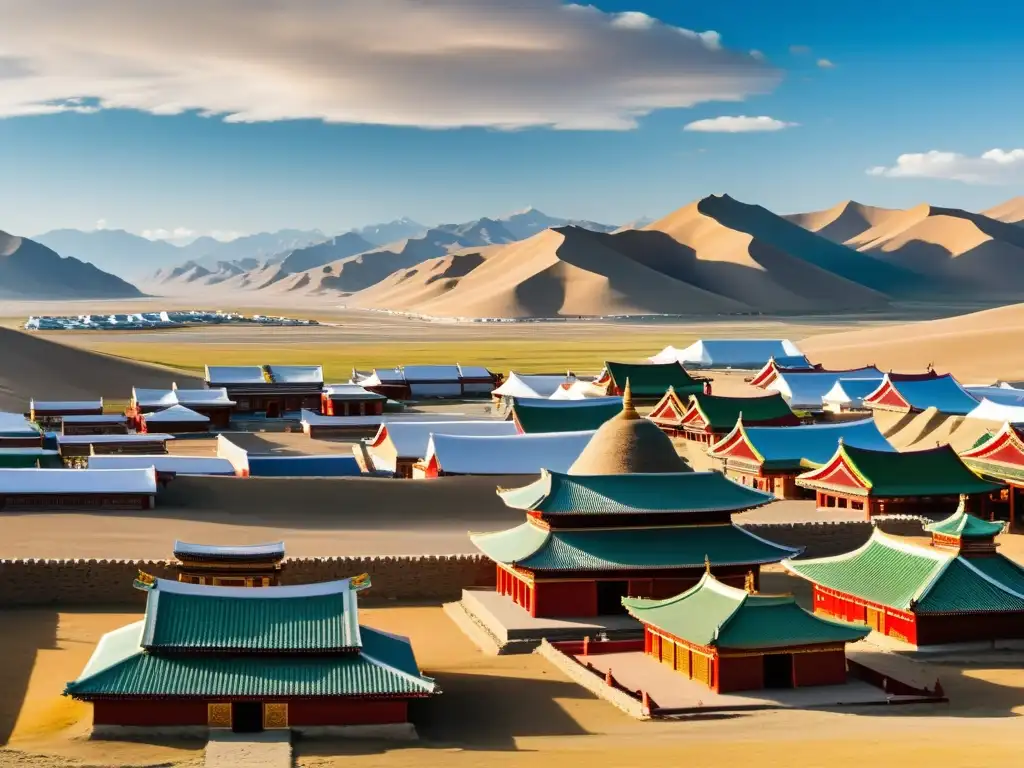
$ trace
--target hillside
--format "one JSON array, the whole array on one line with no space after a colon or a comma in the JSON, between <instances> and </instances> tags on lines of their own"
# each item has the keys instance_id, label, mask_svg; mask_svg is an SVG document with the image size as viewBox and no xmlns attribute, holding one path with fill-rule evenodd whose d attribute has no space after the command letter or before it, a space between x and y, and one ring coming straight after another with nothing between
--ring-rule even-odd
<instances>
[{"instance_id":1,"label":"hillside","mask_svg":"<svg viewBox=\"0 0 1024 768\"><path fill-rule=\"evenodd\" d=\"M48 247L29 239L16 237L0 231L0 298L11 299L99 299L132 298L143 295L135 286L90 264L68 257L62 257Z\"/></svg>"},{"instance_id":2,"label":"hillside","mask_svg":"<svg viewBox=\"0 0 1024 768\"><path fill-rule=\"evenodd\" d=\"M797 342L813 361L822 363L829 368L848 368L872 363L884 370L920 371L931 362L939 372L950 372L966 383L982 383L1002 379L1024 380L1024 347L1019 343L1024 334L1024 304L1017 304L951 318L819 335Z\"/></svg>"},{"instance_id":3,"label":"hillside","mask_svg":"<svg viewBox=\"0 0 1024 768\"><path fill-rule=\"evenodd\" d=\"M1005 202L983 212L987 217L1006 223L1024 226L1024 196L1019 196Z\"/></svg>"},{"instance_id":4,"label":"hillside","mask_svg":"<svg viewBox=\"0 0 1024 768\"><path fill-rule=\"evenodd\" d=\"M1017 215L1024 216L1024 198L1019 198L992 209L999 217L924 204L906 210L874 208L850 201L825 211L792 215L785 218L812 232L847 246L880 261L930 281L933 291L986 300L1019 299L1024 291L1024 228L1012 225Z\"/></svg>"},{"instance_id":5,"label":"hillside","mask_svg":"<svg viewBox=\"0 0 1024 768\"><path fill-rule=\"evenodd\" d=\"M0 328L0 347L3 351L4 363L0 368L0 410L22 413L27 411L30 399L69 400L91 399L100 397L126 399L130 397L132 387L168 389L173 381L184 387L202 387L202 381L197 378L56 343L36 335Z\"/></svg>"}]
</instances>

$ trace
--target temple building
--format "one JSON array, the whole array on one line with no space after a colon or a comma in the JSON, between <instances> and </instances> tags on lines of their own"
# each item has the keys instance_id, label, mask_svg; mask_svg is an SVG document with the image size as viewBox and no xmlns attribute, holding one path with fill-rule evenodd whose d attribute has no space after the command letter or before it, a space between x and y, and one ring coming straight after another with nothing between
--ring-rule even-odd
<instances>
[{"instance_id":1,"label":"temple building","mask_svg":"<svg viewBox=\"0 0 1024 768\"><path fill-rule=\"evenodd\" d=\"M1011 529L1024 528L1024 504L1021 495L1024 484L1024 433L1018 425L1006 423L998 432L985 434L968 450L960 454L961 461L984 478L1007 484L1007 489L999 502L991 504L992 517L1010 520Z\"/></svg>"},{"instance_id":2,"label":"temple building","mask_svg":"<svg viewBox=\"0 0 1024 768\"><path fill-rule=\"evenodd\" d=\"M773 355L767 362L749 381L751 385L763 389L773 382L778 375L785 372L816 371L824 371L823 365L818 364L812 364L804 358L796 361L797 365L781 365Z\"/></svg>"},{"instance_id":3,"label":"temple building","mask_svg":"<svg viewBox=\"0 0 1024 768\"><path fill-rule=\"evenodd\" d=\"M57 435L57 448L62 459L83 459L93 455L118 454L168 454L167 443L175 437L167 433L133 433L120 435Z\"/></svg>"},{"instance_id":4,"label":"temple building","mask_svg":"<svg viewBox=\"0 0 1024 768\"><path fill-rule=\"evenodd\" d=\"M278 585L285 549L283 542L236 546L214 546L175 541L173 553L177 560L178 582L227 587L269 587Z\"/></svg>"},{"instance_id":5,"label":"temple building","mask_svg":"<svg viewBox=\"0 0 1024 768\"><path fill-rule=\"evenodd\" d=\"M182 405L175 405L159 411L145 413L140 416L140 433L160 432L170 434L203 433L209 432L211 418Z\"/></svg>"},{"instance_id":6,"label":"temple building","mask_svg":"<svg viewBox=\"0 0 1024 768\"><path fill-rule=\"evenodd\" d=\"M231 415L236 405L228 396L227 389L223 387L207 389L182 389L173 384L171 390L133 388L131 401L126 411L126 415L136 430L141 427L141 415L166 409L175 406L182 406L209 418L211 428L224 430L229 428Z\"/></svg>"},{"instance_id":7,"label":"temple building","mask_svg":"<svg viewBox=\"0 0 1024 768\"><path fill-rule=\"evenodd\" d=\"M492 399L496 405L503 402L511 402L512 398L546 399L551 397L563 386L571 385L577 381L576 377L571 374L527 374L510 371L508 377L498 386L493 389L491 393Z\"/></svg>"},{"instance_id":8,"label":"temple building","mask_svg":"<svg viewBox=\"0 0 1024 768\"><path fill-rule=\"evenodd\" d=\"M622 597L665 598L679 593L700 581L707 556L718 579L742 587L750 574L757 588L760 564L777 562L795 551L756 537L731 522L731 514L770 503L771 495L739 485L716 472L692 472L677 454L667 436L636 412L627 386L621 412L600 428L566 474L543 470L540 479L525 487L497 491L507 506L526 512L526 523L498 532L470 534L474 545L496 564L498 590L535 617L584 617L623 612Z\"/></svg>"},{"instance_id":9,"label":"temple building","mask_svg":"<svg viewBox=\"0 0 1024 768\"><path fill-rule=\"evenodd\" d=\"M207 586L160 579L141 574L135 584L148 592L144 619L104 635L79 677L66 685L64 695L93 704L93 735L100 737L170 729L192 732L220 728L243 732L286 728L301 732L408 737L416 733L408 720L408 702L440 693L434 681L420 673L409 640L359 624L356 592L370 583L368 577L296 586L271 586L258 589Z\"/></svg>"},{"instance_id":10,"label":"temple building","mask_svg":"<svg viewBox=\"0 0 1024 768\"><path fill-rule=\"evenodd\" d=\"M321 399L321 413L326 416L356 416L379 415L383 414L384 406L387 401L386 396L366 389L358 384L333 384L325 387Z\"/></svg>"},{"instance_id":11,"label":"temple building","mask_svg":"<svg viewBox=\"0 0 1024 768\"><path fill-rule=\"evenodd\" d=\"M206 365L205 381L208 389L225 389L227 399L235 403L234 410L240 414L250 414L262 413L269 417L278 417L287 412L297 413L303 409L319 409L324 382L322 366L288 366L266 365L244 366L214 366Z\"/></svg>"},{"instance_id":12,"label":"temple building","mask_svg":"<svg viewBox=\"0 0 1024 768\"><path fill-rule=\"evenodd\" d=\"M917 413L933 408L942 413L957 415L967 415L978 405L979 401L960 385L951 374L939 375L932 374L921 377L886 374L878 388L873 392L863 398L863 404L866 408L903 413Z\"/></svg>"},{"instance_id":13,"label":"temple building","mask_svg":"<svg viewBox=\"0 0 1024 768\"><path fill-rule=\"evenodd\" d=\"M1024 638L1024 567L996 552L995 536L1002 532L1003 524L984 521L965 512L963 506L950 517L925 527L932 535L931 547L916 546L875 529L870 539L856 551L832 557L783 561L784 568L813 583L814 612L864 624L879 633L917 646Z\"/></svg>"},{"instance_id":14,"label":"temple building","mask_svg":"<svg viewBox=\"0 0 1024 768\"><path fill-rule=\"evenodd\" d=\"M509 417L514 423L521 434L591 431L596 429L622 411L622 398L613 396L574 400L539 400L514 398Z\"/></svg>"},{"instance_id":15,"label":"temple building","mask_svg":"<svg viewBox=\"0 0 1024 768\"><path fill-rule=\"evenodd\" d=\"M62 417L61 424L61 434L66 435L92 435L115 434L127 434L129 430L128 420L126 416L121 414L100 414L98 415L70 415Z\"/></svg>"},{"instance_id":16,"label":"temple building","mask_svg":"<svg viewBox=\"0 0 1024 768\"><path fill-rule=\"evenodd\" d=\"M866 519L879 514L948 514L955 510L962 494L967 497L968 510L984 517L990 516L989 497L1005 488L1003 484L982 479L960 460L954 449L948 445L926 450L903 452L879 451L845 445L841 441L835 454L821 466L797 476L796 485L815 492L818 508L845 508L864 511Z\"/></svg>"},{"instance_id":17,"label":"temple building","mask_svg":"<svg viewBox=\"0 0 1024 768\"><path fill-rule=\"evenodd\" d=\"M375 436L365 442L365 453L371 466L367 466L370 471L386 472L400 478L412 478L414 465L422 461L426 455L432 434L468 435L513 435L517 433L516 426L510 422L493 420L461 421L439 421L387 422L380 426Z\"/></svg>"},{"instance_id":18,"label":"temple building","mask_svg":"<svg viewBox=\"0 0 1024 768\"><path fill-rule=\"evenodd\" d=\"M863 402L864 398L874 392L879 387L879 380L841 377L833 385L822 397L822 410L833 413L843 413L868 410Z\"/></svg>"},{"instance_id":19,"label":"temple building","mask_svg":"<svg viewBox=\"0 0 1024 768\"><path fill-rule=\"evenodd\" d=\"M422 365L400 366L390 369L374 369L366 374L353 370L352 383L395 400L439 399L489 396L501 382L501 376L481 366L465 366L457 365Z\"/></svg>"},{"instance_id":20,"label":"temple building","mask_svg":"<svg viewBox=\"0 0 1024 768\"><path fill-rule=\"evenodd\" d=\"M603 375L595 382L596 386L604 390L602 394L622 396L627 379L630 383L634 402L644 402L655 403L662 399L670 388L683 397L703 391L703 380L692 377L678 362L660 363L632 364L616 362L606 362Z\"/></svg>"},{"instance_id":21,"label":"temple building","mask_svg":"<svg viewBox=\"0 0 1024 768\"><path fill-rule=\"evenodd\" d=\"M708 449L708 455L719 462L725 474L743 484L772 493L784 499L815 498L815 492L796 485L796 477L811 468L823 465L837 452L840 441L849 446L866 449L891 452L895 450L880 432L873 419L784 427L748 427L743 419L738 420L732 431Z\"/></svg>"},{"instance_id":22,"label":"temple building","mask_svg":"<svg viewBox=\"0 0 1024 768\"><path fill-rule=\"evenodd\" d=\"M86 401L42 401L34 399L30 401L29 419L43 428L60 428L63 416L86 415L103 415L103 400L101 399Z\"/></svg>"},{"instance_id":23,"label":"temple building","mask_svg":"<svg viewBox=\"0 0 1024 768\"><path fill-rule=\"evenodd\" d=\"M676 436L710 445L731 432L742 414L744 424L748 426L795 426L801 423L782 396L777 393L761 397L733 397L699 394L689 395L689 400L685 401L671 388L647 417L669 436Z\"/></svg>"},{"instance_id":24,"label":"temple building","mask_svg":"<svg viewBox=\"0 0 1024 768\"><path fill-rule=\"evenodd\" d=\"M56 469L0 469L0 510L149 510L154 508L157 490L156 471L151 467L147 469L82 470Z\"/></svg>"},{"instance_id":25,"label":"temple building","mask_svg":"<svg viewBox=\"0 0 1024 768\"><path fill-rule=\"evenodd\" d=\"M675 596L661 600L626 598L622 601L628 613L644 625L644 652L688 678L701 683L718 693L765 689L794 688L821 685L841 685L847 682L845 646L868 635L871 629L819 617L798 606L793 595L764 595L721 583L709 570L693 588Z\"/></svg>"},{"instance_id":26,"label":"temple building","mask_svg":"<svg viewBox=\"0 0 1024 768\"><path fill-rule=\"evenodd\" d=\"M432 478L457 475L488 475L497 476L528 475L537 476L544 467L561 473L567 471L593 437L594 431L581 431L487 436L431 434L424 459L413 466L413 478Z\"/></svg>"},{"instance_id":27,"label":"temple building","mask_svg":"<svg viewBox=\"0 0 1024 768\"><path fill-rule=\"evenodd\" d=\"M777 376L774 381L765 388L766 392L776 392L782 395L791 408L809 411L821 411L824 407L824 398L844 374L825 371L810 371L808 372L784 372ZM881 384L883 376L880 371L872 376L867 373L861 373L860 378L873 379L876 388Z\"/></svg>"},{"instance_id":28,"label":"temple building","mask_svg":"<svg viewBox=\"0 0 1024 768\"><path fill-rule=\"evenodd\" d=\"M43 449L43 434L38 426L28 420L21 414L16 413L0 412L0 450L13 449Z\"/></svg>"}]
</instances>

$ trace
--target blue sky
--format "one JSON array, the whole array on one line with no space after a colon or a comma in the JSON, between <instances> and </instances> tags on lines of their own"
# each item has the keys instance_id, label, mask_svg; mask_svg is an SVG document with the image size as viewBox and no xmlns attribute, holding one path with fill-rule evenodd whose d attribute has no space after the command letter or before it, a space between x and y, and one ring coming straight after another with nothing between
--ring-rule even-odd
<instances>
[{"instance_id":1,"label":"blue sky","mask_svg":"<svg viewBox=\"0 0 1024 768\"><path fill-rule=\"evenodd\" d=\"M217 39L218 23L229 29L244 0L218 0L222 14L208 18L199 0L183 0L174 20L139 11L124 22L126 0L100 0L87 4L103 27L96 44L112 57L100 67L73 40L92 39L70 0L0 0L6 28L0 37L0 228L25 235L59 227L93 228L97 222L134 231L249 232L291 227L336 231L406 215L425 223L465 220L533 205L553 214L612 222L662 214L709 193L724 193L783 212L824 208L846 198L899 208L924 201L979 210L1024 192L1023 3L865 0L848 4L757 0L596 2L599 13L565 15L553 0L519 0L494 21L496 0L438 0L456 11L394 24L404 0L377 0L375 13L362 15L359 3L338 0L339 11L312 11L305 0L283 3L270 23L254 17L240 36L263 45L253 53L231 38ZM635 36L626 42L613 14L638 11L668 26L721 35L721 50L674 50L679 43L652 29L652 19L628 17ZM683 130L696 121L738 116L763 117L792 125L774 131L714 132ZM187 51L175 46L173 24L193 13L206 35ZM392 54L420 29L430 67ZM347 32L358 18L360 38L378 41L360 59ZM675 94L714 93L718 85L743 100L719 101ZM283 25L310 56L296 63ZM667 94L649 83L655 75L671 85ZM317 114L352 123L291 118ZM581 130L572 125L575 109L586 113ZM243 122L225 122L223 113L241 113ZM279 57L259 54L280 44Z\"/></svg>"}]
</instances>

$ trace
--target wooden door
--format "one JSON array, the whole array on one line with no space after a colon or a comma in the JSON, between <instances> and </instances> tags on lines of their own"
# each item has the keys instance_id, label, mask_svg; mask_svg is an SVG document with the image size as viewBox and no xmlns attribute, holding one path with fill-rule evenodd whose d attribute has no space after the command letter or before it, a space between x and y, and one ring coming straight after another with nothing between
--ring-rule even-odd
<instances>
[{"instance_id":1,"label":"wooden door","mask_svg":"<svg viewBox=\"0 0 1024 768\"><path fill-rule=\"evenodd\" d=\"M884 611L875 609L867 606L866 611L866 624L873 630L885 634L885 628Z\"/></svg>"},{"instance_id":2,"label":"wooden door","mask_svg":"<svg viewBox=\"0 0 1024 768\"><path fill-rule=\"evenodd\" d=\"M660 644L660 661L664 664L674 667L675 645L672 641L662 638Z\"/></svg>"}]
</instances>

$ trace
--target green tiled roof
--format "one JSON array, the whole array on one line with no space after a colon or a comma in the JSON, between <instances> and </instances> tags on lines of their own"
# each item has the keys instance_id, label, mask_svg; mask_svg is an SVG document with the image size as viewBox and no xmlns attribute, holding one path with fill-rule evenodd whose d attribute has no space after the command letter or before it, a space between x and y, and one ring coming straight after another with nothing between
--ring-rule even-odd
<instances>
[{"instance_id":1,"label":"green tiled roof","mask_svg":"<svg viewBox=\"0 0 1024 768\"><path fill-rule=\"evenodd\" d=\"M579 404L579 401L568 401L567 405L560 407L553 406L549 403L543 406L532 406L528 400L515 398L513 408L514 418L525 434L560 432L590 431L595 430L623 410L621 402L616 400L584 405Z\"/></svg>"},{"instance_id":2,"label":"green tiled roof","mask_svg":"<svg viewBox=\"0 0 1024 768\"><path fill-rule=\"evenodd\" d=\"M973 494L991 492L1000 488L1001 484L983 480L963 463L953 448L947 445L928 450L901 452L876 451L843 445L839 450L858 474L870 487L870 496L875 497L886 497ZM812 473L805 473L801 479ZM816 484L811 480L810 485Z\"/></svg>"},{"instance_id":3,"label":"green tiled roof","mask_svg":"<svg viewBox=\"0 0 1024 768\"><path fill-rule=\"evenodd\" d=\"M954 514L940 521L925 526L926 531L943 535L968 539L975 538L991 538L1001 533L1005 525L1001 522L985 521L965 512L963 501L960 506Z\"/></svg>"},{"instance_id":4,"label":"green tiled roof","mask_svg":"<svg viewBox=\"0 0 1024 768\"><path fill-rule=\"evenodd\" d=\"M197 655L152 653L140 648L143 621L106 635L80 678L68 684L64 692L74 697L87 699L107 696L298 697L424 696L436 691L434 681L419 674L407 640L362 627L363 653L309 656L265 654Z\"/></svg>"},{"instance_id":5,"label":"green tiled roof","mask_svg":"<svg viewBox=\"0 0 1024 768\"><path fill-rule=\"evenodd\" d=\"M606 362L605 366L615 386L620 390L624 388L628 378L633 397L660 399L671 386L681 397L703 391L703 383L696 381L679 363L655 364L634 364L614 362Z\"/></svg>"},{"instance_id":6,"label":"green tiled roof","mask_svg":"<svg viewBox=\"0 0 1024 768\"><path fill-rule=\"evenodd\" d=\"M508 507L526 510L536 510L546 514L610 514L672 512L739 511L764 505L774 500L773 495L741 485L716 472L701 472L601 475L573 475L543 470L541 477L530 485L516 489L498 491Z\"/></svg>"},{"instance_id":7,"label":"green tiled roof","mask_svg":"<svg viewBox=\"0 0 1024 768\"><path fill-rule=\"evenodd\" d=\"M974 565L993 558L980 558L968 561L953 554L907 544L889 536L876 529L867 543L857 550L838 556L809 560L787 560L782 564L789 570L817 584L878 604L921 613L942 613L996 611L1024 611L1024 594L1018 594L1014 588Z\"/></svg>"},{"instance_id":8,"label":"green tiled roof","mask_svg":"<svg viewBox=\"0 0 1024 768\"><path fill-rule=\"evenodd\" d=\"M299 652L310 651L328 651L359 646L358 621L354 595L347 580L291 587L243 588L199 586L159 579L148 595L143 644L146 648Z\"/></svg>"},{"instance_id":9,"label":"green tiled roof","mask_svg":"<svg viewBox=\"0 0 1024 768\"><path fill-rule=\"evenodd\" d=\"M800 421L793 413L786 401L779 393L770 395L754 397L729 397L713 395L696 394L692 396L710 428L715 431L731 431L742 413L743 423L749 425L763 423L784 423L788 421L794 425Z\"/></svg>"},{"instance_id":10,"label":"green tiled roof","mask_svg":"<svg viewBox=\"0 0 1024 768\"><path fill-rule=\"evenodd\" d=\"M656 600L623 598L622 602L629 613L642 622L674 636L698 645L734 649L761 649L858 641L870 632L869 628L820 618L800 608L792 595L776 596L753 594L723 584L708 573L701 580L693 589L668 599Z\"/></svg>"},{"instance_id":11,"label":"green tiled roof","mask_svg":"<svg viewBox=\"0 0 1024 768\"><path fill-rule=\"evenodd\" d=\"M707 556L714 565L739 565L777 562L799 551L763 540L734 525L707 525L611 529L547 530L528 522L501 532L471 534L470 539L481 552L494 561L538 571L585 571L654 569L702 567Z\"/></svg>"}]
</instances>

